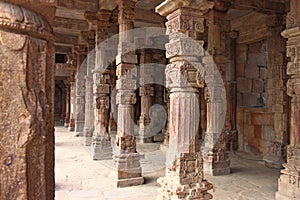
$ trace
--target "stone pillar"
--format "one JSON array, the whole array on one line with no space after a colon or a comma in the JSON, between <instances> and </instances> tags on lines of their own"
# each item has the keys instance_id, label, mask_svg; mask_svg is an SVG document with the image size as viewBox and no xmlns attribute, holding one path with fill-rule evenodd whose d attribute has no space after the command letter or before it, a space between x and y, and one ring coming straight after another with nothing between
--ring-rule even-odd
<instances>
[{"instance_id":1,"label":"stone pillar","mask_svg":"<svg viewBox=\"0 0 300 200\"><path fill-rule=\"evenodd\" d=\"M65 84L63 84L62 91L62 100L61 105L62 103L61 113L60 120L59 124L62 125L63 125L63 122L66 116L66 112L67 102L66 104L67 98L67 87L66 89Z\"/></svg>"},{"instance_id":2,"label":"stone pillar","mask_svg":"<svg viewBox=\"0 0 300 200\"><path fill-rule=\"evenodd\" d=\"M156 8L156 12L167 17L166 27L170 42L166 44L166 53L170 63L166 69L166 78L167 86L170 90L169 139L169 148L167 153L166 170L166 176L158 179L158 183L163 186L157 199L165 200L178 199L211 199L212 195L207 192L212 189L212 185L204 180L203 171L203 161L197 142L199 126L200 112L199 87L203 87L203 78L204 78L202 58L204 55L203 45L204 41L199 40L200 34L204 32L204 19L203 15L213 6L206 1L199 3L192 1L172 1L166 0Z\"/></svg>"},{"instance_id":3,"label":"stone pillar","mask_svg":"<svg viewBox=\"0 0 300 200\"><path fill-rule=\"evenodd\" d=\"M290 12L287 16L287 28L282 34L287 40L287 55L290 59L287 65L287 74L289 77L287 84L287 94L291 97L290 102L290 133L289 137L290 141L290 144L287 149L287 163L283 164L284 168L281 172L282 173L279 179L278 186L278 191L276 194L276 199L281 200L300 199L300 132L300 66L300 1L296 0L290 0Z\"/></svg>"},{"instance_id":4,"label":"stone pillar","mask_svg":"<svg viewBox=\"0 0 300 200\"><path fill-rule=\"evenodd\" d=\"M167 124L167 114L166 103L164 102L165 78L165 70L167 62L167 60L165 56L165 51L157 49L156 50L152 50L152 60L151 62L156 64L153 64L153 80L155 84L154 85L154 96L152 99L152 105L153 105L150 115L151 113L152 126L151 126L153 137L153 141L156 142L164 142L165 136L165 128ZM166 42L163 42L162 46L163 45L168 41L167 36L166 37Z\"/></svg>"},{"instance_id":5,"label":"stone pillar","mask_svg":"<svg viewBox=\"0 0 300 200\"><path fill-rule=\"evenodd\" d=\"M83 131L85 120L85 78L87 70L86 55L86 45L78 45L74 47L77 54L77 74L75 78L75 85L76 83L75 92L75 131L78 136L83 136Z\"/></svg>"},{"instance_id":6,"label":"stone pillar","mask_svg":"<svg viewBox=\"0 0 300 200\"><path fill-rule=\"evenodd\" d=\"M0 97L0 163L1 167L0 190L0 199L54 199L55 184L54 179L54 78L55 61L54 56L55 49L53 44L54 40L52 33L52 29L46 18L41 14L44 7L48 4L40 4L36 2L39 13L27 8L33 6L28 3L24 4L26 8L19 5L1 2L0 1ZM53 16L56 8L49 6L46 14ZM20 0L18 3L23 4Z\"/></svg>"},{"instance_id":7,"label":"stone pillar","mask_svg":"<svg viewBox=\"0 0 300 200\"><path fill-rule=\"evenodd\" d=\"M109 126L108 131L109 129L109 134L116 134L117 132L117 113L116 96L116 88L115 90L116 84L116 67L113 63L110 69L110 106L110 113L109 122Z\"/></svg>"},{"instance_id":8,"label":"stone pillar","mask_svg":"<svg viewBox=\"0 0 300 200\"><path fill-rule=\"evenodd\" d=\"M286 43L285 38L281 37L280 34L282 32L282 28L281 24L283 23L282 16L272 16L273 20L269 20L269 23L274 22L269 26L273 25L271 31L272 35L268 39L268 78L267 105L271 108L274 115L274 129L270 138L270 142L268 151L264 158L266 165L270 167L281 169L282 165L285 161L286 157L286 146L288 142L287 134L288 108L288 97L286 93L286 79L287 81L285 62L285 55Z\"/></svg>"},{"instance_id":9,"label":"stone pillar","mask_svg":"<svg viewBox=\"0 0 300 200\"><path fill-rule=\"evenodd\" d=\"M101 10L95 15L91 15L87 16L96 28L96 42L95 69L93 72L93 91L94 113L94 131L92 139L92 143L93 159L96 160L112 159L112 149L111 140L110 136L108 132L109 108L109 97L110 89L109 85L110 81L110 77L106 55L106 47L104 41L107 37L107 30L109 23L110 12Z\"/></svg>"},{"instance_id":10,"label":"stone pillar","mask_svg":"<svg viewBox=\"0 0 300 200\"><path fill-rule=\"evenodd\" d=\"M148 49L148 51L144 49L144 50L141 51L140 62L140 83L141 87L139 92L141 97L141 114L139 120L139 139L141 143L146 143L153 142L153 134L150 128L150 119L149 112L150 108L152 105L152 98L154 95L154 88L151 83L153 82L153 71L152 66L147 65L147 63L151 63L152 58L151 53Z\"/></svg>"},{"instance_id":11,"label":"stone pillar","mask_svg":"<svg viewBox=\"0 0 300 200\"><path fill-rule=\"evenodd\" d=\"M149 128L150 120L149 111L152 104L151 101L151 99L154 94L154 89L150 84L146 84L141 87L139 92L141 97L141 115L139 119L139 126L140 124L139 131L139 138L141 143L146 143L153 142L153 134L151 131L150 126Z\"/></svg>"},{"instance_id":12,"label":"stone pillar","mask_svg":"<svg viewBox=\"0 0 300 200\"><path fill-rule=\"evenodd\" d=\"M134 51L130 52L125 52L129 49L133 49L134 41L134 36L132 33L126 32L134 28L134 18L135 14L134 10L137 0L114 0L118 5L119 40L118 53L116 60L117 69L116 71L118 79L116 83L117 93L116 102L118 106L117 132L116 143L118 147L117 152L115 156L115 160L117 172L117 186L121 187L144 184L144 179L141 175L141 168L139 155L136 150L136 139L134 135L134 106L136 102L136 98L135 94L137 70L136 71L137 57Z\"/></svg>"},{"instance_id":13,"label":"stone pillar","mask_svg":"<svg viewBox=\"0 0 300 200\"><path fill-rule=\"evenodd\" d=\"M220 70L225 72L221 74L229 75L229 70L231 66L231 62L229 56L230 51L227 45L230 39L228 36L222 35L226 32L229 32L229 22L224 21L225 14L214 10L210 13L211 15L209 21L209 33L208 40L210 51L218 68L209 70L219 70L211 74L212 75L205 80L207 85L205 94L207 105L207 114L206 116L207 120L205 142L205 151L203 155L204 165L204 172L211 175L225 175L230 173L230 160L227 152L226 145L227 135L224 131L224 122L221 118L221 114L224 107L223 101L226 101L226 95L222 96L222 89L227 78L224 76L219 79L216 77L220 74ZM227 132L232 128L229 125ZM231 119L227 118L229 124ZM227 26L222 26L227 23ZM212 62L210 66L214 65Z\"/></svg>"},{"instance_id":14,"label":"stone pillar","mask_svg":"<svg viewBox=\"0 0 300 200\"><path fill-rule=\"evenodd\" d=\"M75 129L75 121L74 117L75 115L75 84L72 80L72 82L70 82L70 117L69 128L68 126L69 131L74 131Z\"/></svg>"},{"instance_id":15,"label":"stone pillar","mask_svg":"<svg viewBox=\"0 0 300 200\"><path fill-rule=\"evenodd\" d=\"M94 130L94 115L93 94L93 75L92 71L94 70L95 66L95 37L95 33L94 31L90 31L90 35L91 39L89 39L88 47L87 64L87 70L85 78L85 116L84 137L84 144L89 147L92 143L92 138Z\"/></svg>"},{"instance_id":16,"label":"stone pillar","mask_svg":"<svg viewBox=\"0 0 300 200\"><path fill-rule=\"evenodd\" d=\"M64 121L64 125L65 127L69 127L70 117L70 85L69 82L66 86L66 110L65 114L66 112L65 116L66 114Z\"/></svg>"},{"instance_id":17,"label":"stone pillar","mask_svg":"<svg viewBox=\"0 0 300 200\"><path fill-rule=\"evenodd\" d=\"M170 98L169 92L170 94L169 90L165 89L165 96L166 106L167 118L166 125L163 131L164 131L164 143L162 143L166 146L169 145L169 123L170 115L169 117L170 111L170 100L169 96Z\"/></svg>"}]
</instances>

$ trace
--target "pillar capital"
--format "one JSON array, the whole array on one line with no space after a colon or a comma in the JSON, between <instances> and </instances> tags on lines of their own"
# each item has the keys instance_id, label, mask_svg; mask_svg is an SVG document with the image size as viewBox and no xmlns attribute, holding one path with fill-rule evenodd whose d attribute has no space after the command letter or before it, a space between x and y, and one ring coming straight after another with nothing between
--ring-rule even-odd
<instances>
[{"instance_id":1,"label":"pillar capital","mask_svg":"<svg viewBox=\"0 0 300 200\"><path fill-rule=\"evenodd\" d=\"M290 11L287 16L286 19L287 29L291 29L297 27L299 27L300 25L300 2L297 0L290 0Z\"/></svg>"},{"instance_id":2,"label":"pillar capital","mask_svg":"<svg viewBox=\"0 0 300 200\"><path fill-rule=\"evenodd\" d=\"M200 0L166 0L156 7L155 11L158 13L163 16L167 16L177 10L181 8L188 7L193 9L198 10L199 13L204 14L210 9L214 6L214 3L206 0L198 1Z\"/></svg>"}]
</instances>

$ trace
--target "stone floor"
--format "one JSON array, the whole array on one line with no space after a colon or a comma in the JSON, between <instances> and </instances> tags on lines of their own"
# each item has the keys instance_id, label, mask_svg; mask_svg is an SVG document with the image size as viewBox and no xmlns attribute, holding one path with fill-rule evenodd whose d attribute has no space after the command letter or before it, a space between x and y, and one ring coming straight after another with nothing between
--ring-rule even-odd
<instances>
[{"instance_id":1,"label":"stone floor","mask_svg":"<svg viewBox=\"0 0 300 200\"><path fill-rule=\"evenodd\" d=\"M82 145L82 139L74 137L74 132L69 132L65 127L56 127L56 148L55 152L56 158L55 170L56 188L56 200L129 200L155 200L157 195L159 186L155 183L157 178L164 175L165 156L163 152L159 150L160 144L138 144L138 150L141 155L141 163L146 183L144 185L125 188L115 188L115 171L113 165L113 160L103 161L93 161L90 152L90 148ZM277 179L280 173L279 170L272 169L265 167L261 161L254 157L244 153L240 152L235 154L231 154L232 168L232 172L230 175L214 177L206 176L207 180L214 184L214 191L211 192L216 200L268 200L274 199L277 186Z\"/></svg>"}]
</instances>

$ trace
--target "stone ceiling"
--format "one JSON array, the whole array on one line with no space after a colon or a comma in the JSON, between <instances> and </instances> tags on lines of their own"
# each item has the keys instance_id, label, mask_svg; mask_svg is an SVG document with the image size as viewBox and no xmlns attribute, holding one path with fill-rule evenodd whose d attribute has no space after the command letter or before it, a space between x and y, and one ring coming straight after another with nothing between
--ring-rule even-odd
<instances>
[{"instance_id":1,"label":"stone ceiling","mask_svg":"<svg viewBox=\"0 0 300 200\"><path fill-rule=\"evenodd\" d=\"M84 16L84 12L96 12L98 8L112 11L111 22L111 26L109 31L111 35L118 33L117 18L117 4L112 0L58 0L57 7L53 24L53 27L56 38L56 46L64 46L69 48L59 48L69 51L72 45L78 43L79 34L83 31L87 31L92 27L86 20ZM259 1L255 0L213 0L216 2L221 2L231 7L227 11L227 19L231 20L237 17L241 17L252 12L272 13L273 12L286 12L286 10L289 0L263 0ZM164 0L140 0L136 5L136 12L135 27L144 27L149 26L160 27L162 22L164 21L164 17L160 16L154 12L155 7L160 4Z\"/></svg>"}]
</instances>

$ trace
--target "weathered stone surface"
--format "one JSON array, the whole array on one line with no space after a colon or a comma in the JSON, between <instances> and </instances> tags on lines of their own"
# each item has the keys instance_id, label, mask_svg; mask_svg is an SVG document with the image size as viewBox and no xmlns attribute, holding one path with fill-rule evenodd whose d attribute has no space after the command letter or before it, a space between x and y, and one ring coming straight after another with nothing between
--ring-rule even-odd
<instances>
[{"instance_id":1,"label":"weathered stone surface","mask_svg":"<svg viewBox=\"0 0 300 200\"><path fill-rule=\"evenodd\" d=\"M0 30L0 105L1 109L0 116L1 137L0 135L1 149L0 157L1 161L0 199L54 199L54 85L54 46L48 41L53 41L50 26L43 16L19 6L2 2L0 4Z\"/></svg>"},{"instance_id":2,"label":"weathered stone surface","mask_svg":"<svg viewBox=\"0 0 300 200\"><path fill-rule=\"evenodd\" d=\"M198 34L204 31L203 16L199 10L190 8L184 8L184 5L188 6L190 2L170 1L165 1L155 9L160 14L167 17L168 21L166 22L167 32L170 40L166 47L167 56L170 58L170 63L166 69L166 80L167 86L170 90L170 104L168 129L169 135L169 148L167 154L167 160L166 177L158 179L158 183L162 186L158 199L211 199L212 197L207 191L213 188L211 184L203 180L203 163L201 153L196 153L199 148L197 141L197 134L199 126L199 118L200 114L199 101L199 94L196 88L201 87L204 77L203 69L205 65L201 61L203 41L199 41ZM202 59L205 64L209 65L208 59ZM208 5L205 0L201 5L204 7ZM179 39L175 38L179 35L179 32L183 33ZM211 94L211 99L215 98L215 94ZM207 78L213 80L213 75ZM185 60L193 61L192 63Z\"/></svg>"}]
</instances>

